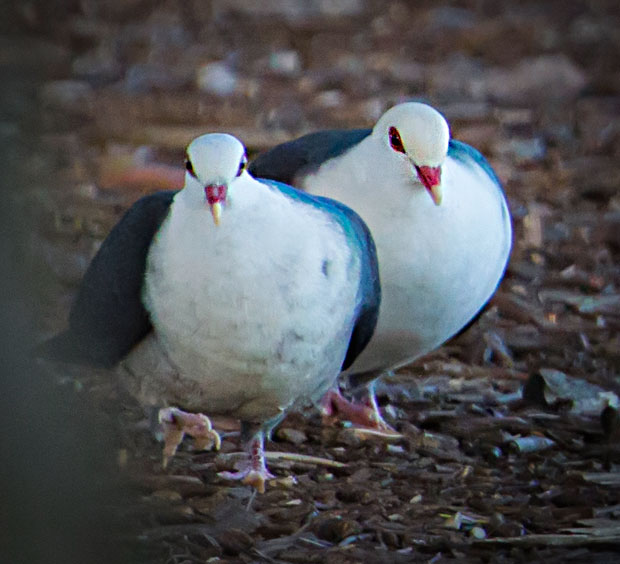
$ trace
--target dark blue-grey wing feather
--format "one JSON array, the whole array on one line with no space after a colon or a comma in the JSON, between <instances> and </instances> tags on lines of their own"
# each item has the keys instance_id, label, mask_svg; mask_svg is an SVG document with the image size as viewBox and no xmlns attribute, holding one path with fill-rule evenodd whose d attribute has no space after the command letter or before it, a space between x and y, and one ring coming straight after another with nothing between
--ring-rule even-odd
<instances>
[{"instance_id":1,"label":"dark blue-grey wing feather","mask_svg":"<svg viewBox=\"0 0 620 564\"><path fill-rule=\"evenodd\" d=\"M278 145L254 159L249 166L249 171L254 177L271 179L293 185L297 184L296 179L300 175L314 171L329 159L339 156L361 141L371 133L371 129L357 129L353 130L329 130L308 134L297 139Z\"/></svg>"},{"instance_id":2,"label":"dark blue-grey wing feather","mask_svg":"<svg viewBox=\"0 0 620 564\"><path fill-rule=\"evenodd\" d=\"M86 271L70 313L68 330L44 343L38 352L43 356L60 360L110 367L115 365L141 340L151 331L152 327L148 314L141 299L146 260L152 240L166 216L176 191L164 191L141 198L127 211L105 240Z\"/></svg>"}]
</instances>

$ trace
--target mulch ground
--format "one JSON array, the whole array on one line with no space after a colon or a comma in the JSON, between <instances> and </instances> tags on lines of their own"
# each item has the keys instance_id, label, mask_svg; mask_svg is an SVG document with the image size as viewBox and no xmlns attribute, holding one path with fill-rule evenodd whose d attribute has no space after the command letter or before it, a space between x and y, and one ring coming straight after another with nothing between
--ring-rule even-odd
<instances>
[{"instance_id":1,"label":"mulch ground","mask_svg":"<svg viewBox=\"0 0 620 564\"><path fill-rule=\"evenodd\" d=\"M131 202L150 190L178 186L184 145L196 134L216 130L234 132L255 152L319 127L368 127L387 106L410 97L427 99L447 114L453 136L477 146L495 167L508 195L514 227L514 249L504 281L478 320L446 345L382 381L377 390L382 411L400 435L389 440L360 433L346 424L324 425L316 413L290 414L267 444L270 469L277 475L263 495L217 477L239 450L234 421L214 421L226 433L221 452L195 453L187 440L167 470L161 469L161 448L150 434L143 414L110 375L71 367L43 367L50 402L60 399L61 423L43 399L43 417L25 418L13 449L42 462L65 452L63 472L47 474L62 484L76 471L76 486L93 487L103 468L121 479L124 502L113 492L104 504L121 526L118 543L132 551L130 561L176 563L324 562L329 564L363 562L620 562L620 425L616 408L620 385L620 143L620 48L616 32L620 17L614 2L463 2L451 3L344 2L334 14L314 1L297 11L275 2L256 7L236 2L108 2L28 3L13 7L0 46L2 77L23 96L2 95L7 117L0 131L8 148L7 171L19 189L11 193L10 205L33 222L14 253L27 258L28 288L38 297L31 320L36 339L62 328L78 281L98 245ZM87 418L100 413L110 431L91 460L106 461L100 469L82 461L94 451ZM293 460L273 453L293 453L310 457Z\"/></svg>"}]
</instances>

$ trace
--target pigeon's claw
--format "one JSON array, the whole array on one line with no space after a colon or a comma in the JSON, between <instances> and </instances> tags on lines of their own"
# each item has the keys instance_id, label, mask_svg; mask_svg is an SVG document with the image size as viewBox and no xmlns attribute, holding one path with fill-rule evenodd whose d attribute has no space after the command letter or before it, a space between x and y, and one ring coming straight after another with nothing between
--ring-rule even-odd
<instances>
[{"instance_id":1,"label":"pigeon's claw","mask_svg":"<svg viewBox=\"0 0 620 564\"><path fill-rule=\"evenodd\" d=\"M392 435L397 433L383 418L380 412L374 392L369 388L367 398L364 403L354 402L347 400L340 392L337 388L332 388L323 397L320 403L320 409L323 419L326 424L332 424L338 420L347 420L355 425L385 433Z\"/></svg>"},{"instance_id":2,"label":"pigeon's claw","mask_svg":"<svg viewBox=\"0 0 620 564\"><path fill-rule=\"evenodd\" d=\"M170 460L174 455L178 447L186 434L191 436L195 439L194 446L197 450L207 450L212 448L219 450L221 443L221 439L218 433L212 427L210 419L203 414L199 413L198 414L188 413L174 407L160 409L158 417L163 429L164 442L163 457L163 467L165 468Z\"/></svg>"},{"instance_id":3,"label":"pigeon's claw","mask_svg":"<svg viewBox=\"0 0 620 564\"><path fill-rule=\"evenodd\" d=\"M252 486L261 494L265 492L266 481L275 477L267 468L265 460L263 443L264 439L262 430L250 440L247 446L248 457L243 463L241 468L236 472L232 472L226 471L217 473L221 478L232 480L241 480L244 484Z\"/></svg>"},{"instance_id":4,"label":"pigeon's claw","mask_svg":"<svg viewBox=\"0 0 620 564\"><path fill-rule=\"evenodd\" d=\"M232 480L238 480L247 485L254 487L258 493L265 493L265 488L267 480L277 477L270 473L266 467L261 470L253 469L249 465L245 468L236 472L223 471L218 473L219 476L225 479Z\"/></svg>"}]
</instances>

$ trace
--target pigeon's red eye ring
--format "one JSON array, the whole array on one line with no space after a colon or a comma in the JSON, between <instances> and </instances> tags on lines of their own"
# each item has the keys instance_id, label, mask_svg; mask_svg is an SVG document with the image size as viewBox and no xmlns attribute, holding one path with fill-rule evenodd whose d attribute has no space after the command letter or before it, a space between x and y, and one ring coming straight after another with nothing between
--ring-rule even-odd
<instances>
[{"instance_id":1,"label":"pigeon's red eye ring","mask_svg":"<svg viewBox=\"0 0 620 564\"><path fill-rule=\"evenodd\" d=\"M388 133L390 146L391 146L393 150L406 154L406 152L399 133L395 127L390 127Z\"/></svg>"},{"instance_id":2,"label":"pigeon's red eye ring","mask_svg":"<svg viewBox=\"0 0 620 564\"><path fill-rule=\"evenodd\" d=\"M193 166L188 157L185 162L185 167L189 174L195 178L196 178L196 175L194 171Z\"/></svg>"},{"instance_id":3,"label":"pigeon's red eye ring","mask_svg":"<svg viewBox=\"0 0 620 564\"><path fill-rule=\"evenodd\" d=\"M248 164L248 160L246 155L244 154L242 158L239 166L238 171L236 176L239 177L246 169Z\"/></svg>"}]
</instances>

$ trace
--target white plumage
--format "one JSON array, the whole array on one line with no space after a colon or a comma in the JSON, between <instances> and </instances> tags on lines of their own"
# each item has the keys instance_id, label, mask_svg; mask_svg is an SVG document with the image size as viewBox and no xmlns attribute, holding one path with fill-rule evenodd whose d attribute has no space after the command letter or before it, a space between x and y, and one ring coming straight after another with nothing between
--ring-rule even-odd
<instances>
[{"instance_id":1,"label":"white plumage","mask_svg":"<svg viewBox=\"0 0 620 564\"><path fill-rule=\"evenodd\" d=\"M183 403L184 407L212 413L226 413L246 420L266 420L280 415L296 401L318 399L332 383L342 364L356 316L356 302L361 271L359 256L352 252L341 226L326 219L324 212L256 181L246 172L229 184L220 225L215 225L205 204L204 186L209 183L224 183L226 178L193 164L197 179L188 174L185 187L175 198L168 215L151 246L147 262L144 303L157 330L157 337L171 362L183 376L178 385L186 379L206 384L200 398L187 397ZM228 151L239 153L231 170L235 171L244 152L241 144L229 136L210 135L205 144L202 138L194 142L192 163L222 162ZM329 277L323 271L323 262L330 263Z\"/></svg>"}]
</instances>

